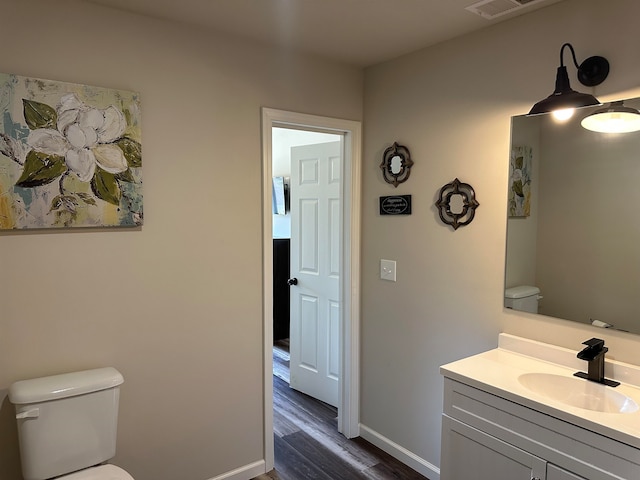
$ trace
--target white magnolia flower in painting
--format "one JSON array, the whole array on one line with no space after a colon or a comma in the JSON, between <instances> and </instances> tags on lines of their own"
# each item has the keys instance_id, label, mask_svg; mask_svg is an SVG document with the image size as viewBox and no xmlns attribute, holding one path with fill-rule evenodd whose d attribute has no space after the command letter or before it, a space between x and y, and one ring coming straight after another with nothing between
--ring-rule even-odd
<instances>
[{"instance_id":1,"label":"white magnolia flower in painting","mask_svg":"<svg viewBox=\"0 0 640 480\"><path fill-rule=\"evenodd\" d=\"M75 173L81 181L88 182L93 178L97 164L103 170L113 174L124 172L129 167L122 150L116 145L112 143L122 137L126 127L126 121L121 111L114 106L110 106L105 109L99 109L88 106L78 99L74 93L63 95L56 110L57 114L57 129L47 128L41 128L30 131L27 141L28 145L35 150L46 154L63 156L69 170Z\"/></svg>"}]
</instances>

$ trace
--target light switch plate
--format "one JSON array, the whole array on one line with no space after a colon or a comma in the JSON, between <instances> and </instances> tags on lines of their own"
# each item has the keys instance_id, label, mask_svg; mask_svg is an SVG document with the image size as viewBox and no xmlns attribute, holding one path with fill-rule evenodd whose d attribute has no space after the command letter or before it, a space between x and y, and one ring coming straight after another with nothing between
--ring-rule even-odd
<instances>
[{"instance_id":1,"label":"light switch plate","mask_svg":"<svg viewBox=\"0 0 640 480\"><path fill-rule=\"evenodd\" d=\"M381 259L380 264L380 279L396 282L396 261L390 260Z\"/></svg>"}]
</instances>

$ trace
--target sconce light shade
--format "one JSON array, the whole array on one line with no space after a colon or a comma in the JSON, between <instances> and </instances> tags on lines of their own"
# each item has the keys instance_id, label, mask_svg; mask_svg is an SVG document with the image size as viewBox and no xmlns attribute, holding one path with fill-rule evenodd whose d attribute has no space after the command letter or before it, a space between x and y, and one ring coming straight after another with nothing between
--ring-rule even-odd
<instances>
[{"instance_id":1,"label":"sconce light shade","mask_svg":"<svg viewBox=\"0 0 640 480\"><path fill-rule=\"evenodd\" d=\"M640 131L640 111L633 108L624 106L623 101L611 102L608 107L601 109L586 117L582 120L581 125L586 129L597 132L608 133L626 133Z\"/></svg>"},{"instance_id":2,"label":"sconce light shade","mask_svg":"<svg viewBox=\"0 0 640 480\"><path fill-rule=\"evenodd\" d=\"M530 111L528 115L533 115L547 113L558 110L588 106L601 105L601 103L593 96L589 94L581 93L571 89L567 72L566 67L562 66L558 68L556 80L556 89L551 95L535 104Z\"/></svg>"},{"instance_id":3,"label":"sconce light shade","mask_svg":"<svg viewBox=\"0 0 640 480\"><path fill-rule=\"evenodd\" d=\"M568 75L567 70L563 63L563 51L565 47L569 47L572 53L574 63L578 70L578 78L583 85L590 86L598 85L605 80L609 72L609 63L604 57L596 56L588 58L580 65L578 65L573 48L570 43L566 43L561 47L560 56L560 60L561 64L557 70L555 89L551 95L535 104L530 111L528 115L534 115L552 112L558 110L578 108L588 106L601 105L598 99L592 95L578 92L571 88Z\"/></svg>"}]
</instances>

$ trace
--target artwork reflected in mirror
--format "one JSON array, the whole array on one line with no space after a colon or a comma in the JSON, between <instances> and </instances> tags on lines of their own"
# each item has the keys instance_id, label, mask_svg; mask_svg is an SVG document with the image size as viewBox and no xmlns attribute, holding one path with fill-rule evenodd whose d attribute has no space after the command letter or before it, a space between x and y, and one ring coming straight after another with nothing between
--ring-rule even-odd
<instances>
[{"instance_id":1,"label":"artwork reflected in mirror","mask_svg":"<svg viewBox=\"0 0 640 480\"><path fill-rule=\"evenodd\" d=\"M640 333L640 222L637 218L637 210L640 203L640 132L614 134L594 132L582 127L581 120L602 107L590 107L577 110L572 118L560 124L549 115L512 117L512 126L508 208L505 289L526 286L537 287L541 298L536 306L540 314L596 326ZM529 186L529 215L522 215L518 201L526 199L525 184ZM640 108L640 98L624 101L625 106ZM524 169L529 155L528 180L523 172L513 173L521 164ZM507 299L504 304L511 307L514 302ZM522 180L522 196L520 190L518 180ZM522 162L515 160L523 155Z\"/></svg>"},{"instance_id":2,"label":"artwork reflected in mirror","mask_svg":"<svg viewBox=\"0 0 640 480\"><path fill-rule=\"evenodd\" d=\"M383 173L383 177L386 182L392 184L396 187L401 183L405 182L409 178L413 162L411 158L410 153L407 147L400 145L395 141L394 144L386 149L384 153L382 162L379 166Z\"/></svg>"},{"instance_id":3,"label":"artwork reflected in mirror","mask_svg":"<svg viewBox=\"0 0 640 480\"><path fill-rule=\"evenodd\" d=\"M510 217L525 217L530 215L531 193L531 164L532 158L531 147L522 145L523 146L512 146L510 159L509 172L509 192L508 205Z\"/></svg>"}]
</instances>

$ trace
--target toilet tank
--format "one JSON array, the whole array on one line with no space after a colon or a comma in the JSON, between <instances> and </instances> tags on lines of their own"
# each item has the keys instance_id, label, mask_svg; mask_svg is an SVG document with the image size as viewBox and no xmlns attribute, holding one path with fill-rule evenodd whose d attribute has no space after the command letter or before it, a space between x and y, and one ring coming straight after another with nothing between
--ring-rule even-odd
<instances>
[{"instance_id":1,"label":"toilet tank","mask_svg":"<svg viewBox=\"0 0 640 480\"><path fill-rule=\"evenodd\" d=\"M108 367L15 382L9 389L9 401L15 405L23 476L25 480L42 480L79 470L106 461L115 455L119 393L119 385L123 383L123 377L116 369Z\"/></svg>"},{"instance_id":2,"label":"toilet tank","mask_svg":"<svg viewBox=\"0 0 640 480\"><path fill-rule=\"evenodd\" d=\"M539 287L523 285L521 286L512 287L505 290L505 307L521 311L534 313L538 313L538 304L540 297L541 299Z\"/></svg>"}]
</instances>

